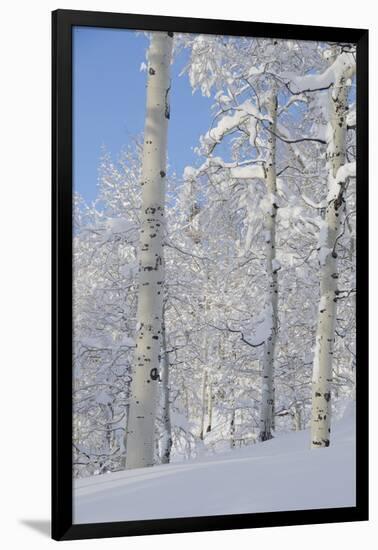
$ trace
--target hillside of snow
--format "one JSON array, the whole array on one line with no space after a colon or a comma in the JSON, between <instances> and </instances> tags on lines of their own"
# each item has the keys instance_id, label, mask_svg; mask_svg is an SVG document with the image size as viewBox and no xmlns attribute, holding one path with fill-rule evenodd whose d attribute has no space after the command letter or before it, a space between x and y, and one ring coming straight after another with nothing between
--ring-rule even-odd
<instances>
[{"instance_id":1,"label":"hillside of snow","mask_svg":"<svg viewBox=\"0 0 378 550\"><path fill-rule=\"evenodd\" d=\"M328 448L309 450L309 430L287 434L266 442L181 464L163 465L147 468L107 474L74 481L74 523L112 522L117 521L246 513L355 506L355 410L350 406L342 419L335 424L333 431L332 446Z\"/></svg>"}]
</instances>

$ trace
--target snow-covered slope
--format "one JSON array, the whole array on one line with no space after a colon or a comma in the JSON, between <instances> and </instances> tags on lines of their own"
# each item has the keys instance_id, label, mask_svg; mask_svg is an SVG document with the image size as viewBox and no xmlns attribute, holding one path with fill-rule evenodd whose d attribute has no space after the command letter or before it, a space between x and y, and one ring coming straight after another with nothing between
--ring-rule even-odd
<instances>
[{"instance_id":1,"label":"snow-covered slope","mask_svg":"<svg viewBox=\"0 0 378 550\"><path fill-rule=\"evenodd\" d=\"M332 448L309 450L309 431L288 434L269 441L196 461L114 473L79 480L74 483L74 523L122 521L130 520L244 513L351 506L355 505L355 410L350 406L341 421L336 424L333 433Z\"/></svg>"}]
</instances>

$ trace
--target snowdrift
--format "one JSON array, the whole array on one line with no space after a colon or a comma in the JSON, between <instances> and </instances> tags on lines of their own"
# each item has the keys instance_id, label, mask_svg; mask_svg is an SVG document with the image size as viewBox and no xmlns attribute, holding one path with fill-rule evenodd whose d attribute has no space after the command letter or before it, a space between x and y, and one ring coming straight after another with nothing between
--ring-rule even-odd
<instances>
[{"instance_id":1,"label":"snowdrift","mask_svg":"<svg viewBox=\"0 0 378 550\"><path fill-rule=\"evenodd\" d=\"M355 412L353 407L349 407L344 416L334 427L331 448L309 450L309 430L282 435L270 441L231 451L196 461L114 473L74 481L74 523L87 523L229 514L355 506Z\"/></svg>"}]
</instances>

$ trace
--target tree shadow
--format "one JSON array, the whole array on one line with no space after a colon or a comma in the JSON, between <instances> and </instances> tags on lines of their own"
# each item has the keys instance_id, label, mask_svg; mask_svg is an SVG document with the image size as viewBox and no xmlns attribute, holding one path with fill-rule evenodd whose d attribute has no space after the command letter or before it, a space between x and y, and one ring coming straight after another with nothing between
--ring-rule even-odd
<instances>
[{"instance_id":1,"label":"tree shadow","mask_svg":"<svg viewBox=\"0 0 378 550\"><path fill-rule=\"evenodd\" d=\"M21 519L20 522L22 524L33 529L41 534L45 536L50 537L51 533L51 524L50 520L46 520L42 519L43 520L31 519Z\"/></svg>"}]
</instances>

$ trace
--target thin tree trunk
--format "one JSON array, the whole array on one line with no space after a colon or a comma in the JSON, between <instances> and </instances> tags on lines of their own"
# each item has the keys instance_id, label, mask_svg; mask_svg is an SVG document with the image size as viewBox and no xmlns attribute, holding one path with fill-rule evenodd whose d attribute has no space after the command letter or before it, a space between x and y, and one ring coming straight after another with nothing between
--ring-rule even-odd
<instances>
[{"instance_id":1,"label":"thin tree trunk","mask_svg":"<svg viewBox=\"0 0 378 550\"><path fill-rule=\"evenodd\" d=\"M204 369L202 391L202 402L201 419L200 438L203 442L205 436L205 427L206 405L206 397L208 393L209 375L207 365L208 367L208 347L207 328L205 328L203 335L203 364L205 365ZM205 272L206 280L205 278L204 299L204 308L203 319L205 323L207 322L208 304L208 300L207 293L209 277L207 267ZM207 428L206 432L209 431Z\"/></svg>"},{"instance_id":2,"label":"thin tree trunk","mask_svg":"<svg viewBox=\"0 0 378 550\"><path fill-rule=\"evenodd\" d=\"M169 113L168 97L170 86L170 79L169 75L172 52L173 33L153 32L148 53L148 66L147 99L142 168L142 197L141 228L139 250L139 276L136 345L133 373L130 389L130 403L127 427L126 469L138 468L154 465L154 438L160 349L161 349L164 272L163 245L167 137Z\"/></svg>"},{"instance_id":3,"label":"thin tree trunk","mask_svg":"<svg viewBox=\"0 0 378 550\"><path fill-rule=\"evenodd\" d=\"M311 448L327 447L330 445L332 363L334 345L337 302L337 286L338 274L336 246L341 224L344 184L341 184L337 197L332 194L334 180L340 167L345 164L346 152L346 133L347 129L346 118L348 107L348 96L346 80L352 77L351 66L346 65L346 72L333 87L329 92L330 118L330 129L326 153L328 172L328 198L323 229L320 236L319 248L320 278L320 297L318 313L315 351L313 367L312 398L311 441Z\"/></svg>"},{"instance_id":4,"label":"thin tree trunk","mask_svg":"<svg viewBox=\"0 0 378 550\"><path fill-rule=\"evenodd\" d=\"M211 432L212 426L212 415L213 409L212 390L212 386L211 379L209 379L207 390L207 395L208 399L207 406L207 410L208 420L206 432Z\"/></svg>"},{"instance_id":5,"label":"thin tree trunk","mask_svg":"<svg viewBox=\"0 0 378 550\"><path fill-rule=\"evenodd\" d=\"M162 332L162 373L161 377L163 397L162 414L163 429L162 452L162 463L170 463L170 458L172 443L170 408L170 403L169 372L170 368L169 359L167 351L166 333L165 324L165 320L164 318Z\"/></svg>"},{"instance_id":6,"label":"thin tree trunk","mask_svg":"<svg viewBox=\"0 0 378 550\"><path fill-rule=\"evenodd\" d=\"M203 440L204 438L205 419L206 407L206 399L207 377L207 370L205 369L203 374L202 391L201 415L200 439Z\"/></svg>"},{"instance_id":7,"label":"thin tree trunk","mask_svg":"<svg viewBox=\"0 0 378 550\"><path fill-rule=\"evenodd\" d=\"M266 309L266 314L269 318L270 328L270 334L265 343L262 374L262 394L260 416L260 423L259 440L264 441L272 438L274 407L274 360L277 332L278 288L276 257L276 225L277 205L275 201L276 193L276 144L277 98L274 86L267 107L268 113L272 121L270 125L269 154L265 167L265 175L267 191L271 204L270 211L266 214L265 221L266 261L266 274L269 282L268 297Z\"/></svg>"},{"instance_id":8,"label":"thin tree trunk","mask_svg":"<svg viewBox=\"0 0 378 550\"><path fill-rule=\"evenodd\" d=\"M302 408L301 404L297 403L295 403L294 410L293 418L294 424L294 431L298 431L302 430Z\"/></svg>"},{"instance_id":9,"label":"thin tree trunk","mask_svg":"<svg viewBox=\"0 0 378 550\"><path fill-rule=\"evenodd\" d=\"M271 430L274 432L276 428L276 417L275 410L276 412L275 401L275 396L276 388L275 390L274 378L273 381L273 398L272 409L272 413ZM274 370L274 365L273 364L273 368ZM274 375L274 371L273 372L273 377Z\"/></svg>"},{"instance_id":10,"label":"thin tree trunk","mask_svg":"<svg viewBox=\"0 0 378 550\"><path fill-rule=\"evenodd\" d=\"M231 413L230 428L230 444L231 448L235 448L235 422L236 418L235 409L233 409Z\"/></svg>"},{"instance_id":11,"label":"thin tree trunk","mask_svg":"<svg viewBox=\"0 0 378 550\"><path fill-rule=\"evenodd\" d=\"M231 403L232 411L231 409L230 430L230 444L231 448L235 448L235 434L236 428L235 424L236 420L235 401L234 391L232 387L231 390Z\"/></svg>"}]
</instances>

